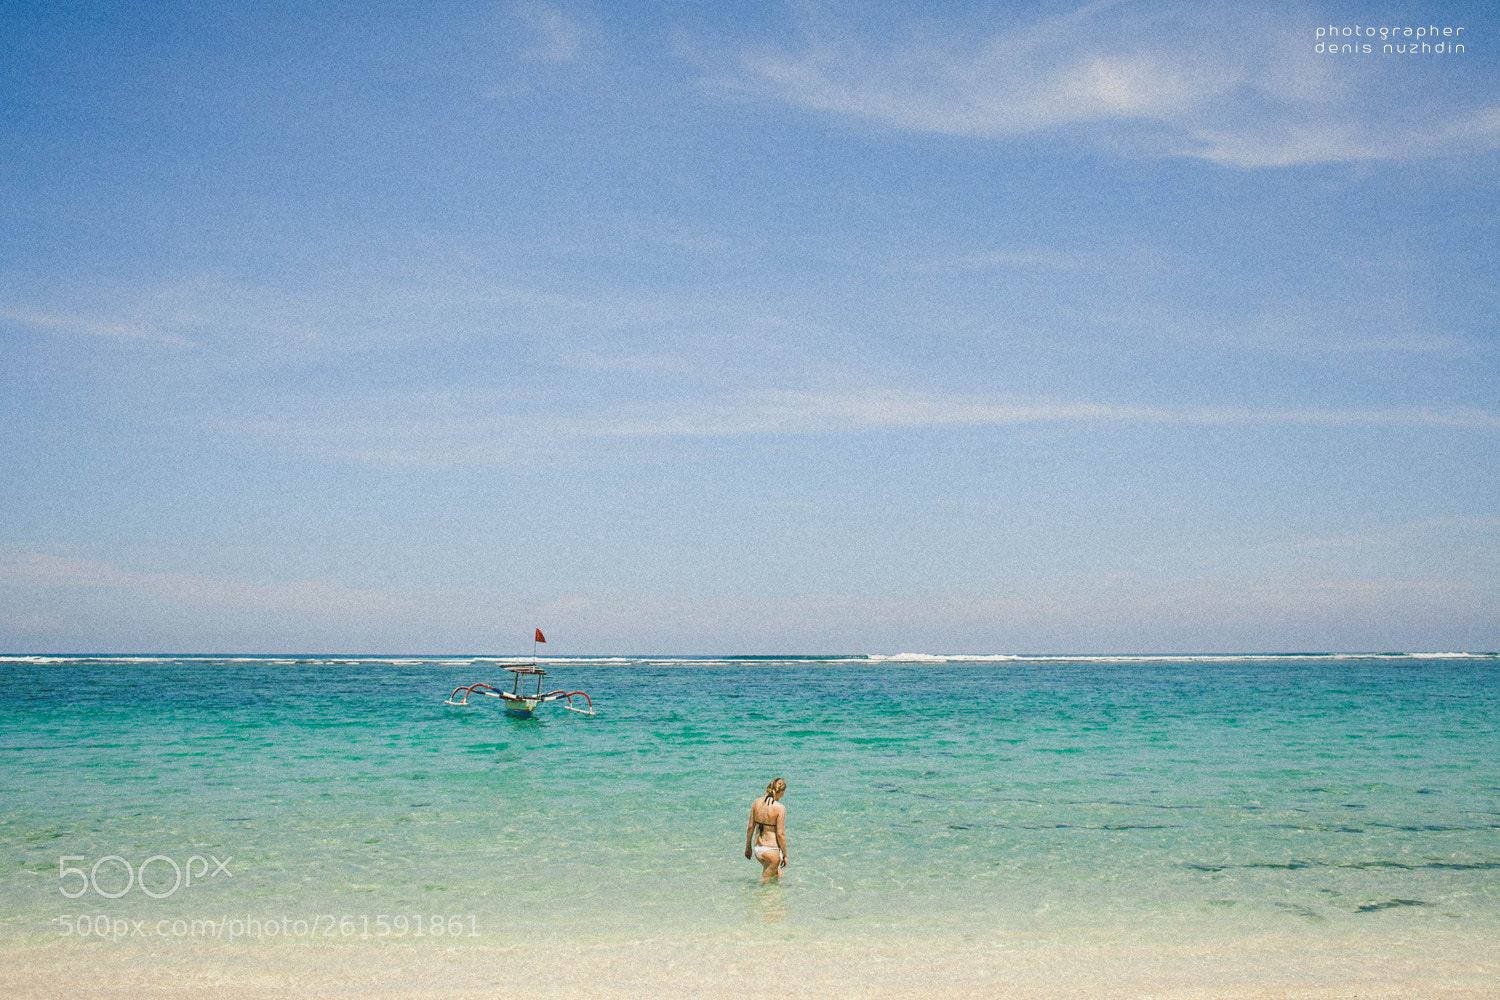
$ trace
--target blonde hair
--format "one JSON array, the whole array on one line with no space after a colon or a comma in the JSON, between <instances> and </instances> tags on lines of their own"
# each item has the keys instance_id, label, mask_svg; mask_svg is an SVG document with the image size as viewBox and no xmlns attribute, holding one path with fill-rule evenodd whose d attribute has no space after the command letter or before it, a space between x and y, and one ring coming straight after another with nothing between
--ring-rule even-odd
<instances>
[{"instance_id":1,"label":"blonde hair","mask_svg":"<svg viewBox=\"0 0 1500 1000\"><path fill-rule=\"evenodd\" d=\"M776 795L783 792L787 786L786 781L782 778L778 777L773 779L766 787L766 791L765 798L767 802L773 801Z\"/></svg>"}]
</instances>

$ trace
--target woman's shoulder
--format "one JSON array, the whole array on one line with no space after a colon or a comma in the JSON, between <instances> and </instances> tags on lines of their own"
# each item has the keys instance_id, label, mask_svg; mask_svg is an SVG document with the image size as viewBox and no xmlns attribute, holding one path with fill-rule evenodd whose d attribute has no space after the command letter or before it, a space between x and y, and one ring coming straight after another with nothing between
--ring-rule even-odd
<instances>
[{"instance_id":1,"label":"woman's shoulder","mask_svg":"<svg viewBox=\"0 0 1500 1000\"><path fill-rule=\"evenodd\" d=\"M774 817L785 815L786 808L785 805L779 802L773 802L768 804L764 801L764 797L752 799L751 808L752 817L759 811L764 815L768 815Z\"/></svg>"}]
</instances>

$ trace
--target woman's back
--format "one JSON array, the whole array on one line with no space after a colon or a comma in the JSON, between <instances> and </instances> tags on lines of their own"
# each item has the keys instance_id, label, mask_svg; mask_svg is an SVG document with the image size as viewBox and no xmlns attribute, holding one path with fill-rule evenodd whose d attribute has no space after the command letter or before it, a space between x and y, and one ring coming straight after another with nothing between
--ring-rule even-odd
<instances>
[{"instance_id":1,"label":"woman's back","mask_svg":"<svg viewBox=\"0 0 1500 1000\"><path fill-rule=\"evenodd\" d=\"M778 778L770 782L764 795L752 801L749 822L747 826L745 856L761 862L763 866L763 879L775 877L787 863L785 823L786 807L779 801L786 788L785 780Z\"/></svg>"}]
</instances>

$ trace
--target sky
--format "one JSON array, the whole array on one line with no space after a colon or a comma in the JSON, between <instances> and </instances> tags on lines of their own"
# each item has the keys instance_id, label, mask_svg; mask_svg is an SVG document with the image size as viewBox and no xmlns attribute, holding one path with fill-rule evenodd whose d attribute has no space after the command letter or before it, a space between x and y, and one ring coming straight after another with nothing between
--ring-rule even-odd
<instances>
[{"instance_id":1,"label":"sky","mask_svg":"<svg viewBox=\"0 0 1500 1000\"><path fill-rule=\"evenodd\" d=\"M0 653L518 654L540 626L554 655L930 653L1086 654L1500 649L1500 246L1500 12L1483 3L661 3L239 4L0 3Z\"/></svg>"}]
</instances>

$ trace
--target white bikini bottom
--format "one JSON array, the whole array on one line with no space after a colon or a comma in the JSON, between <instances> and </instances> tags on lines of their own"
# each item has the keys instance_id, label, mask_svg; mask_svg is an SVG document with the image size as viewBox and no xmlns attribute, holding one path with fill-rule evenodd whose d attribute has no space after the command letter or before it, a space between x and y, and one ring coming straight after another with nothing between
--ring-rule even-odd
<instances>
[{"instance_id":1,"label":"white bikini bottom","mask_svg":"<svg viewBox=\"0 0 1500 1000\"><path fill-rule=\"evenodd\" d=\"M779 848L775 846L768 846L757 844L752 847L752 853L755 860L764 862L766 854L775 854L779 860Z\"/></svg>"}]
</instances>

